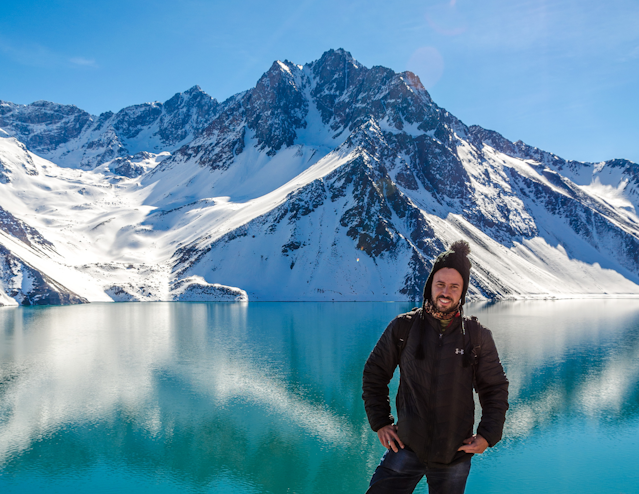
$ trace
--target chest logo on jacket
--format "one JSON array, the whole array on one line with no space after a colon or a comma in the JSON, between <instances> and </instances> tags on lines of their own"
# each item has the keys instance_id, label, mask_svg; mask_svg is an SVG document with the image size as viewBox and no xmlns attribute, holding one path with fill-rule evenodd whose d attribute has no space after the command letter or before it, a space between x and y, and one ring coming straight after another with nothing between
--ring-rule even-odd
<instances>
[{"instance_id":1,"label":"chest logo on jacket","mask_svg":"<svg viewBox=\"0 0 639 494\"><path fill-rule=\"evenodd\" d=\"M455 350L455 354L459 354L463 355L465 350L456 348Z\"/></svg>"}]
</instances>

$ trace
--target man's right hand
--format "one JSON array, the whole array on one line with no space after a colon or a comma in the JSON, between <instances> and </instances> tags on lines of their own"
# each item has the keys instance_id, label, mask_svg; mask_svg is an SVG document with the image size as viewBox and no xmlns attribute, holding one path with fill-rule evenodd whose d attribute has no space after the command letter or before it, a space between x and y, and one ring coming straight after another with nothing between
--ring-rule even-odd
<instances>
[{"instance_id":1,"label":"man's right hand","mask_svg":"<svg viewBox=\"0 0 639 494\"><path fill-rule=\"evenodd\" d=\"M404 445L397 435L397 426L393 424L382 427L377 432L380 441L385 448L391 449L396 453L398 452L397 443L403 450Z\"/></svg>"}]
</instances>

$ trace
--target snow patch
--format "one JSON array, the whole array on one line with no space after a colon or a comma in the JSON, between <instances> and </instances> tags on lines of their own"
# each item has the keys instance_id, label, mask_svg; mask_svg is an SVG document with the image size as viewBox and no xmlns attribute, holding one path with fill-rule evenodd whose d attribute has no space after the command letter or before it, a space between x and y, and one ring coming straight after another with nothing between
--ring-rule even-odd
<instances>
[{"instance_id":1,"label":"snow patch","mask_svg":"<svg viewBox=\"0 0 639 494\"><path fill-rule=\"evenodd\" d=\"M218 284L211 284L199 276L191 276L175 282L172 288L172 300L177 301L203 301L226 302L248 302L248 297L246 292L238 288L226 286Z\"/></svg>"},{"instance_id":2,"label":"snow patch","mask_svg":"<svg viewBox=\"0 0 639 494\"><path fill-rule=\"evenodd\" d=\"M589 194L597 197L604 201L614 208L623 208L633 213L639 223L639 218L637 218L635 208L631 201L624 195L624 190L628 184L628 180L621 180L617 186L602 184L600 176L595 176L589 185L579 186L583 191Z\"/></svg>"}]
</instances>

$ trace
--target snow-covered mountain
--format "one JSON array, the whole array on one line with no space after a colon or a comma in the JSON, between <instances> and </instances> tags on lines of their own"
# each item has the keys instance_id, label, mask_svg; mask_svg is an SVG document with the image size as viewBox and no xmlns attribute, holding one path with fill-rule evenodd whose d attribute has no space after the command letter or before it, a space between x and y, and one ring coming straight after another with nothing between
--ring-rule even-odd
<instances>
[{"instance_id":1,"label":"snow-covered mountain","mask_svg":"<svg viewBox=\"0 0 639 494\"><path fill-rule=\"evenodd\" d=\"M21 105L0 101L0 127L9 135L15 137L25 144L31 152L66 167L92 169L115 158L122 158L142 152L159 153L165 151L173 151L189 141L212 121L220 104L200 89L198 85L183 93L178 93L164 103L155 102L128 107L115 114L107 112L96 117L72 105L62 105L45 101L38 101L29 105Z\"/></svg>"},{"instance_id":2,"label":"snow-covered mountain","mask_svg":"<svg viewBox=\"0 0 639 494\"><path fill-rule=\"evenodd\" d=\"M434 257L455 239L464 238L471 243L474 267L469 294L474 299L624 296L639 296L639 166L624 159L595 163L572 162L476 126L469 127L435 104L416 76L380 67L365 68L342 49L328 51L318 60L302 66L277 60L253 88L219 103L195 87L163 103L148 103L93 117L75 107L42 102L24 106L0 103L0 260L0 303L55 303L118 300L394 300L419 299ZM47 297L34 298L34 285ZM41 282L28 273L41 273Z\"/></svg>"}]
</instances>

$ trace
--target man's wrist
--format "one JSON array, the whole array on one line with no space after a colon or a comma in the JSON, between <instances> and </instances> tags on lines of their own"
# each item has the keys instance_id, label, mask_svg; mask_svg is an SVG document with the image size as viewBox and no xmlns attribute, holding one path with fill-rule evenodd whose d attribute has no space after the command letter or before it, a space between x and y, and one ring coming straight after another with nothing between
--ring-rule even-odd
<instances>
[{"instance_id":1,"label":"man's wrist","mask_svg":"<svg viewBox=\"0 0 639 494\"><path fill-rule=\"evenodd\" d=\"M381 426L376 429L372 429L375 431L373 432L377 432L385 427L389 426L390 425L394 425L394 422L388 422L390 423L385 423L385 424Z\"/></svg>"},{"instance_id":2,"label":"man's wrist","mask_svg":"<svg viewBox=\"0 0 639 494\"><path fill-rule=\"evenodd\" d=\"M481 431L478 430L476 434L476 436L483 438L487 443L488 445L488 447L493 447L494 445L491 441L487 436L486 434Z\"/></svg>"}]
</instances>

